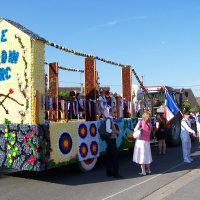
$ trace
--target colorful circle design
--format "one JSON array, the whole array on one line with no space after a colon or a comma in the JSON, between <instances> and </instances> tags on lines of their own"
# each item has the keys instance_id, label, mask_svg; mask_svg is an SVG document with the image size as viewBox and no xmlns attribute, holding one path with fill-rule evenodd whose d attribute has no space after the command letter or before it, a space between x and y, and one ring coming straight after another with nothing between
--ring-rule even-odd
<instances>
[{"instance_id":1,"label":"colorful circle design","mask_svg":"<svg viewBox=\"0 0 200 200\"><path fill-rule=\"evenodd\" d=\"M98 145L96 141L93 141L90 146L91 154L94 156L96 156L98 152Z\"/></svg>"},{"instance_id":2,"label":"colorful circle design","mask_svg":"<svg viewBox=\"0 0 200 200\"><path fill-rule=\"evenodd\" d=\"M65 132L63 133L62 133L59 139L59 147L60 151L64 154L68 154L71 150L72 148L72 139L69 133Z\"/></svg>"},{"instance_id":3,"label":"colorful circle design","mask_svg":"<svg viewBox=\"0 0 200 200\"><path fill-rule=\"evenodd\" d=\"M93 138L94 137L97 135L97 129L95 124L93 122L90 126L90 134Z\"/></svg>"},{"instance_id":4,"label":"colorful circle design","mask_svg":"<svg viewBox=\"0 0 200 200\"><path fill-rule=\"evenodd\" d=\"M79 135L82 139L86 138L87 134L87 128L85 124L80 124L78 132Z\"/></svg>"},{"instance_id":5,"label":"colorful circle design","mask_svg":"<svg viewBox=\"0 0 200 200\"><path fill-rule=\"evenodd\" d=\"M85 158L87 156L88 152L88 148L86 144L84 143L82 143L79 148L79 150L81 157Z\"/></svg>"}]
</instances>

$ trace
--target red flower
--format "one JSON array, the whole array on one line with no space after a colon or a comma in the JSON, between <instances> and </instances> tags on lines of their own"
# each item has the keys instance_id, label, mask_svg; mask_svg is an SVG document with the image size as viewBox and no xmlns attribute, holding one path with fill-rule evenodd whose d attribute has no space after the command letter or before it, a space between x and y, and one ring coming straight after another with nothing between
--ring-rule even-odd
<instances>
[{"instance_id":1,"label":"red flower","mask_svg":"<svg viewBox=\"0 0 200 200\"><path fill-rule=\"evenodd\" d=\"M15 93L14 92L12 88L11 87L9 90L9 94Z\"/></svg>"}]
</instances>

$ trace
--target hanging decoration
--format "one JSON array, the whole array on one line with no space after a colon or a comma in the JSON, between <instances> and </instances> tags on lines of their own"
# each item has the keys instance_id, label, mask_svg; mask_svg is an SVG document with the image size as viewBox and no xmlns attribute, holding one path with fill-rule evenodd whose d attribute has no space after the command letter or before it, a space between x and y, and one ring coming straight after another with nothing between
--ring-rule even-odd
<instances>
[{"instance_id":1,"label":"hanging decoration","mask_svg":"<svg viewBox=\"0 0 200 200\"><path fill-rule=\"evenodd\" d=\"M126 65L115 62L102 58L100 58L100 57L89 54L87 54L75 51L76 50L72 50L56 44L49 41L46 41L46 44L49 46L51 46L55 48L59 49L63 51L77 55L77 56L90 57L95 59L106 63L109 64L121 67L127 67L131 68L131 65ZM134 69L132 69L132 71L134 75L139 83L141 87L147 96L151 99L151 97L148 92L145 88L143 84L140 80Z\"/></svg>"},{"instance_id":2,"label":"hanging decoration","mask_svg":"<svg viewBox=\"0 0 200 200\"><path fill-rule=\"evenodd\" d=\"M79 72L84 73L84 70L81 70L72 68L68 68L60 66L58 66L58 68L64 70L68 71ZM49 65L49 63L45 62L45 65Z\"/></svg>"},{"instance_id":3,"label":"hanging decoration","mask_svg":"<svg viewBox=\"0 0 200 200\"><path fill-rule=\"evenodd\" d=\"M89 54L87 54L75 51L76 50L71 50L71 49L63 47L63 46L58 45L54 43L52 43L49 41L48 41L45 43L49 46L51 46L66 52L74 54L78 56L86 57L90 57L103 62L117 66L122 67L131 67L126 65L125 65L115 62L102 58L100 58L100 57Z\"/></svg>"},{"instance_id":4,"label":"hanging decoration","mask_svg":"<svg viewBox=\"0 0 200 200\"><path fill-rule=\"evenodd\" d=\"M141 87L147 96L151 99L152 99L148 92L139 78L134 69L132 69L132 71L134 75L139 83Z\"/></svg>"}]
</instances>

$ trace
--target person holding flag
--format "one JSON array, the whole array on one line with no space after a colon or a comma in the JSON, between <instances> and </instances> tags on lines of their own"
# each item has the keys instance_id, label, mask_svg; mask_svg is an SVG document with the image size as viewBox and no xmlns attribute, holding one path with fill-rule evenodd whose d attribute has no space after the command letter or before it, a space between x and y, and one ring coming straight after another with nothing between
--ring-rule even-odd
<instances>
[{"instance_id":1,"label":"person holding flag","mask_svg":"<svg viewBox=\"0 0 200 200\"><path fill-rule=\"evenodd\" d=\"M184 162L189 163L190 163L194 160L190 158L191 148L191 140L190 135L194 134L192 135L195 137L196 137L195 132L192 128L191 130L191 123L189 119L190 115L190 112L188 111L184 111L183 116L183 118L181 122L181 133L182 149Z\"/></svg>"},{"instance_id":2,"label":"person holding flag","mask_svg":"<svg viewBox=\"0 0 200 200\"><path fill-rule=\"evenodd\" d=\"M180 112L180 110L176 104L173 98L168 91L169 90L165 90L165 114L164 114L166 118L167 121L169 121L174 118L175 115L179 112Z\"/></svg>"},{"instance_id":3,"label":"person holding flag","mask_svg":"<svg viewBox=\"0 0 200 200\"><path fill-rule=\"evenodd\" d=\"M185 110L184 110L183 116L183 118L181 122L181 132L180 136L182 143L182 149L184 162L189 163L190 163L194 160L190 158L191 148L191 140L190 136L192 133L195 137L195 131L191 129L191 124L189 120L190 114L190 112ZM166 117L167 121L169 121L174 118L175 115L180 112L180 110L176 104L174 100L167 90L165 92L165 99Z\"/></svg>"}]
</instances>

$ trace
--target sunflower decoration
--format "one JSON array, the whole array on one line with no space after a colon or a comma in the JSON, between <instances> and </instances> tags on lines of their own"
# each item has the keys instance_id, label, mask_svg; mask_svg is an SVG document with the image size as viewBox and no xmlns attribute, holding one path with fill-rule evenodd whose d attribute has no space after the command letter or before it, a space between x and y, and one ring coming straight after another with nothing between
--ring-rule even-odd
<instances>
[{"instance_id":1,"label":"sunflower decoration","mask_svg":"<svg viewBox=\"0 0 200 200\"><path fill-rule=\"evenodd\" d=\"M98 152L98 145L96 141L93 141L90 146L91 154L94 156L96 156Z\"/></svg>"},{"instance_id":2,"label":"sunflower decoration","mask_svg":"<svg viewBox=\"0 0 200 200\"><path fill-rule=\"evenodd\" d=\"M62 133L59 139L59 148L62 153L66 155L67 154L71 151L72 147L72 139L69 133L63 132L65 133Z\"/></svg>"},{"instance_id":3,"label":"sunflower decoration","mask_svg":"<svg viewBox=\"0 0 200 200\"><path fill-rule=\"evenodd\" d=\"M79 152L81 156L81 157L85 158L87 156L88 152L88 148L86 144L84 143L82 143L79 148Z\"/></svg>"},{"instance_id":4,"label":"sunflower decoration","mask_svg":"<svg viewBox=\"0 0 200 200\"><path fill-rule=\"evenodd\" d=\"M78 132L79 135L82 139L86 138L87 134L87 128L85 124L80 124Z\"/></svg>"},{"instance_id":5,"label":"sunflower decoration","mask_svg":"<svg viewBox=\"0 0 200 200\"><path fill-rule=\"evenodd\" d=\"M93 137L95 137L97 133L97 129L95 124L93 122L90 126L90 135Z\"/></svg>"}]
</instances>

